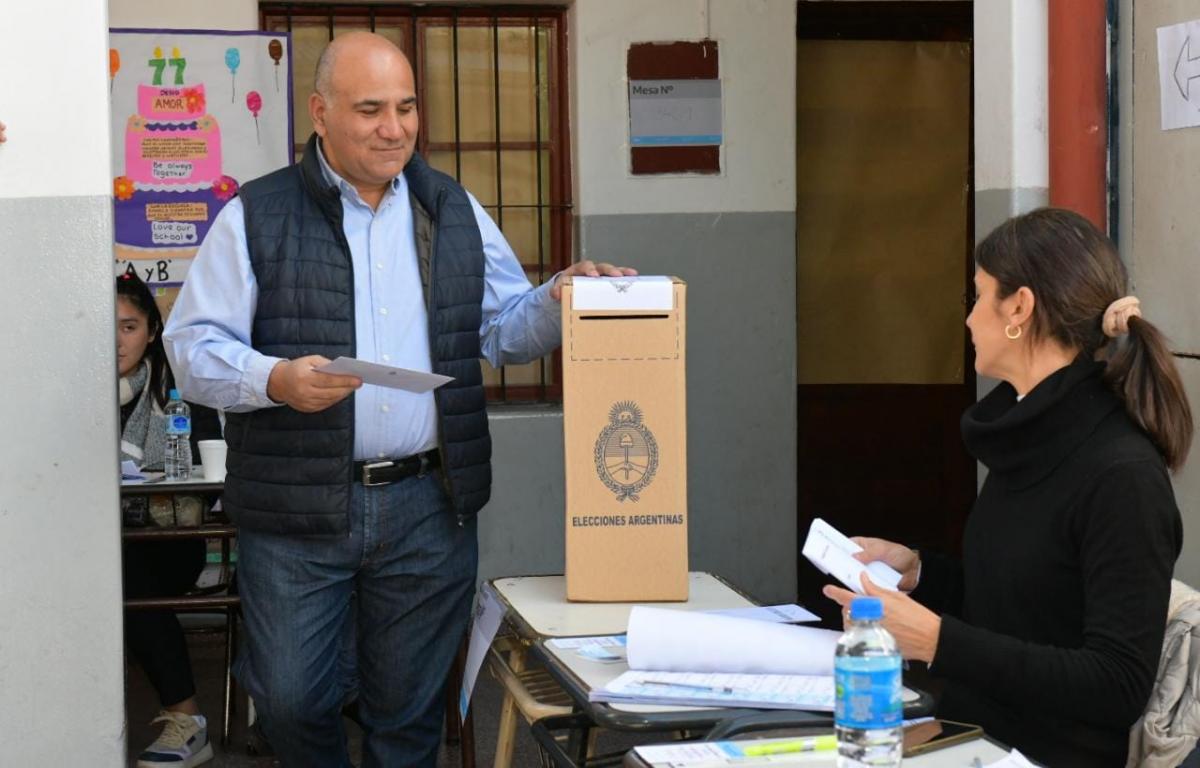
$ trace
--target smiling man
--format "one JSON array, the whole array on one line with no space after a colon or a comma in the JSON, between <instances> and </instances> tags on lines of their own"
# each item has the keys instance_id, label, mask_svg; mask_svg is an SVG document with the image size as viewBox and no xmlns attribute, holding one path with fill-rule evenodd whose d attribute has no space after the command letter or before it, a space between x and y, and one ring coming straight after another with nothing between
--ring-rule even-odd
<instances>
[{"instance_id":1,"label":"smiling man","mask_svg":"<svg viewBox=\"0 0 1200 768\"><path fill-rule=\"evenodd\" d=\"M535 290L499 230L468 191L414 154L419 126L413 71L393 43L371 33L348 33L333 40L320 57L309 107L315 129L300 163L248 183L219 214L195 260L164 334L181 389L187 398L226 410L229 451L224 505L239 525L239 584L247 628L242 681L254 697L267 735L285 766L349 766L339 711L345 692L337 674L339 638L352 621L357 643L364 766L434 766L438 747L444 682L467 623L478 561L475 515L490 498L491 450L479 357L497 366L539 359L561 343L558 277ZM315 367L341 355L454 377L434 395L364 386L357 378L317 372ZM621 276L634 271L585 261L568 267L563 274Z\"/></svg>"}]
</instances>

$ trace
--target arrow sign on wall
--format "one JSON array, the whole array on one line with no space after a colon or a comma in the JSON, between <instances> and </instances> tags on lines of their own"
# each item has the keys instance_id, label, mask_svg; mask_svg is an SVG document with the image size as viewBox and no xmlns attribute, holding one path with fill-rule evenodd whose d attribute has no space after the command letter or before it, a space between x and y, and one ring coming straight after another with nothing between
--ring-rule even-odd
<instances>
[{"instance_id":1,"label":"arrow sign on wall","mask_svg":"<svg viewBox=\"0 0 1200 768\"><path fill-rule=\"evenodd\" d=\"M1173 74L1177 86L1182 97L1190 102L1190 82L1195 79L1200 78L1200 65L1194 63L1200 60L1200 56L1192 56L1190 52L1190 36L1188 36L1180 49Z\"/></svg>"},{"instance_id":2,"label":"arrow sign on wall","mask_svg":"<svg viewBox=\"0 0 1200 768\"><path fill-rule=\"evenodd\" d=\"M1196 98L1192 100L1192 81L1200 77L1200 19L1157 28L1157 52L1161 121L1162 131L1200 126L1200 84L1198 84ZM1194 38L1197 42L1195 46L1191 45Z\"/></svg>"}]
</instances>

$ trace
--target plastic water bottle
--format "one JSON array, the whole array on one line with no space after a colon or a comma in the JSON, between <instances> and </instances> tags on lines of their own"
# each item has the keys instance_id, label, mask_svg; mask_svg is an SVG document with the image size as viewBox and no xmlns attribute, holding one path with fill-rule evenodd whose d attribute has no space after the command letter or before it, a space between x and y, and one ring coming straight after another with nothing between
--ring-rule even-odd
<instances>
[{"instance_id":1,"label":"plastic water bottle","mask_svg":"<svg viewBox=\"0 0 1200 768\"><path fill-rule=\"evenodd\" d=\"M851 603L849 628L838 641L834 662L836 698L835 733L838 746L837 768L857 768L861 766L899 766L901 762L903 703L902 699L901 660L894 638L879 624L883 616L882 602L875 597L857 597Z\"/></svg>"},{"instance_id":2,"label":"plastic water bottle","mask_svg":"<svg viewBox=\"0 0 1200 768\"><path fill-rule=\"evenodd\" d=\"M164 472L166 480L186 480L190 478L192 463L190 440L191 429L190 408L180 397L178 390L172 389L170 393L170 399L165 409L165 424L166 440L164 454Z\"/></svg>"}]
</instances>

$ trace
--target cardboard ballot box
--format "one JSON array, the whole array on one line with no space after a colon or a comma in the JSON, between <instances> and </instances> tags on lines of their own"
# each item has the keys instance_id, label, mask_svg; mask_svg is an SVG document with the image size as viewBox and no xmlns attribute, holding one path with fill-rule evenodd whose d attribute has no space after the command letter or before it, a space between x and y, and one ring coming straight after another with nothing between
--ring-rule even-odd
<instances>
[{"instance_id":1,"label":"cardboard ballot box","mask_svg":"<svg viewBox=\"0 0 1200 768\"><path fill-rule=\"evenodd\" d=\"M562 298L563 328L562 353L566 496L566 581L568 600L610 602L687 600L688 596L685 335L685 284L677 278L648 276L635 278L575 278L564 283Z\"/></svg>"}]
</instances>

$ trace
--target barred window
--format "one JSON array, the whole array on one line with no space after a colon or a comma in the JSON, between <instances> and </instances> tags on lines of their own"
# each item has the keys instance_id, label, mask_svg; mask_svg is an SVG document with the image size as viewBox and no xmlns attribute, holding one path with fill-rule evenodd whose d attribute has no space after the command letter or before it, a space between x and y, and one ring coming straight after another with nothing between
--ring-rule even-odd
<instances>
[{"instance_id":1,"label":"barred window","mask_svg":"<svg viewBox=\"0 0 1200 768\"><path fill-rule=\"evenodd\" d=\"M313 129L307 106L317 59L327 42L342 32L369 29L392 40L408 55L415 71L421 126L417 148L431 165L455 177L472 192L502 230L534 286L543 283L571 262L571 192L567 122L565 14L562 8L527 6L494 9L403 5L259 3L262 29L292 33L294 136L297 158ZM496 402L547 402L561 399L561 365L558 351L538 362L495 369L482 362L489 400Z\"/></svg>"}]
</instances>

